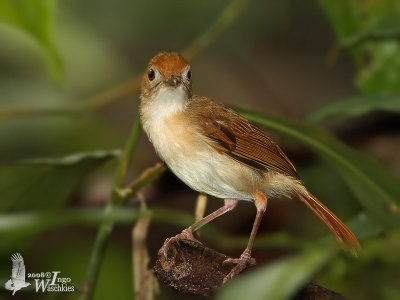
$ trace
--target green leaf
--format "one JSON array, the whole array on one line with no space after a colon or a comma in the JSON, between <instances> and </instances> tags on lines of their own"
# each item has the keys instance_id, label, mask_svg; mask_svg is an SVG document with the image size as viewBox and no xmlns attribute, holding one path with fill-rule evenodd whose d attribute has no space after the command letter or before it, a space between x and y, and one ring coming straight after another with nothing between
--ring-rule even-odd
<instances>
[{"instance_id":1,"label":"green leaf","mask_svg":"<svg viewBox=\"0 0 400 300\"><path fill-rule=\"evenodd\" d=\"M9 211L35 209L49 209L58 207L63 204L78 185L89 172L109 159L119 155L119 151L95 151L95 152L75 154L59 158L50 158L33 160L28 162L9 165L0 168L0 191L2 200L0 203L0 211Z\"/></svg>"},{"instance_id":2,"label":"green leaf","mask_svg":"<svg viewBox=\"0 0 400 300\"><path fill-rule=\"evenodd\" d=\"M368 63L362 65L359 69L358 77L356 82L362 91L369 93L374 93L385 92L396 93L400 92L400 44L396 39L383 42L368 42L363 45L363 53L362 55L370 58Z\"/></svg>"},{"instance_id":3,"label":"green leaf","mask_svg":"<svg viewBox=\"0 0 400 300\"><path fill-rule=\"evenodd\" d=\"M123 224L132 224L140 217L140 211L135 208L127 208L115 210L111 213L106 213L101 209L89 209L81 208L79 209L52 209L44 211L35 211L12 213L4 213L0 214L0 237L2 238L10 235L14 238L19 239L28 237L49 229L49 228L53 229L70 225L76 225L97 226L102 223L108 221L114 221Z\"/></svg>"},{"instance_id":4,"label":"green leaf","mask_svg":"<svg viewBox=\"0 0 400 300\"><path fill-rule=\"evenodd\" d=\"M325 0L318 1L330 20L339 40L339 44L347 48L354 60L358 69L358 73L356 83L362 91L367 93L390 92L394 93L400 91L400 44L398 39L400 34L400 2L396 0L366 1L350 0L339 0L335 1Z\"/></svg>"},{"instance_id":5,"label":"green leaf","mask_svg":"<svg viewBox=\"0 0 400 300\"><path fill-rule=\"evenodd\" d=\"M58 83L62 80L62 65L60 57L55 44L55 40L53 31L56 0L0 0L0 23L6 26L11 26L21 31L29 36L43 51L51 77Z\"/></svg>"},{"instance_id":6,"label":"green leaf","mask_svg":"<svg viewBox=\"0 0 400 300\"><path fill-rule=\"evenodd\" d=\"M360 26L359 22L361 11L357 9L357 3L354 1L338 0L340 1L320 0L318 2L330 20L336 33L340 38L347 37L352 35L359 30Z\"/></svg>"},{"instance_id":7,"label":"green leaf","mask_svg":"<svg viewBox=\"0 0 400 300\"><path fill-rule=\"evenodd\" d=\"M385 40L396 39L400 34L400 22L395 18L391 19L388 19L380 22L375 25L359 31L357 33L353 34L346 38L341 38L341 45L345 47L350 47L364 42L368 40L379 40L383 41Z\"/></svg>"},{"instance_id":8,"label":"green leaf","mask_svg":"<svg viewBox=\"0 0 400 300\"><path fill-rule=\"evenodd\" d=\"M400 199L400 181L391 173L369 157L345 145L326 131L307 123L288 120L280 117L257 113L240 109L239 112L251 121L279 133L293 138L301 142L313 150L333 168L338 172L350 188L368 215L381 227L386 229L395 227L400 225L400 218L398 206L398 202Z\"/></svg>"},{"instance_id":9,"label":"green leaf","mask_svg":"<svg viewBox=\"0 0 400 300\"><path fill-rule=\"evenodd\" d=\"M373 236L379 236L382 232L379 227L377 227L375 223L370 220L367 215L363 212L362 212L350 220L347 224L356 235L358 239L365 239L369 238Z\"/></svg>"},{"instance_id":10,"label":"green leaf","mask_svg":"<svg viewBox=\"0 0 400 300\"><path fill-rule=\"evenodd\" d=\"M333 103L319 109L311 113L306 119L314 122L326 119L337 117L345 117L358 116L372 111L379 110L391 112L400 112L400 95L363 95L355 96L339 101Z\"/></svg>"},{"instance_id":11,"label":"green leaf","mask_svg":"<svg viewBox=\"0 0 400 300\"><path fill-rule=\"evenodd\" d=\"M319 248L315 247L307 250L297 255L276 262L243 275L226 285L217 296L218 300L245 299L262 300L260 299L277 300L290 299L304 284L308 282L313 275L329 260L333 253L332 250L325 248Z\"/></svg>"},{"instance_id":12,"label":"green leaf","mask_svg":"<svg viewBox=\"0 0 400 300\"><path fill-rule=\"evenodd\" d=\"M340 40L344 45L348 46L356 44L363 40L370 38L394 38L400 31L400 23L397 18L400 12L400 6L398 0L365 1L353 0L339 0L335 1L325 0L317 0L329 19Z\"/></svg>"}]
</instances>

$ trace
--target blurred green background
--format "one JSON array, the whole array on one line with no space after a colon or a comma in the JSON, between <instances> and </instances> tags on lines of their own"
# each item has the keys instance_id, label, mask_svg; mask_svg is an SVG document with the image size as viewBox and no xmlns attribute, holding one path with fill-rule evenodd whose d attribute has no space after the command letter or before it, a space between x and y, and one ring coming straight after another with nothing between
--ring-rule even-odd
<instances>
[{"instance_id":1,"label":"blurred green background","mask_svg":"<svg viewBox=\"0 0 400 300\"><path fill-rule=\"evenodd\" d=\"M138 112L139 92L137 80L150 58L160 51L181 51L190 58L195 92L236 107L275 138L295 164L307 187L355 231L363 246L358 258L337 250L325 227L298 201L275 199L270 202L253 252L259 266L215 295L216 299L285 299L294 295L300 286L311 281L354 299L400 299L400 233L399 229L400 175L400 2L396 0L235 1L106 1L0 0L0 282L2 286L11 276L11 255L19 251L24 258L27 272L60 271L80 290L90 269L96 234L102 223L112 221L116 223L99 264L100 272L93 299L133 299L134 293L132 263L132 230L139 217L139 203L136 196L120 206L115 189L128 184L159 160L144 134L138 137L130 131ZM167 170L157 179L151 178L141 192L153 214L146 242L151 267L165 238L175 235L191 222L197 195ZM201 239L209 246L237 257L245 246L255 213L253 205L241 202L236 210L208 225L201 231ZM81 293L36 293L32 287L19 291L12 297L10 291L0 288L0 299L77 299ZM160 284L158 299L190 299ZM210 199L206 208L208 213L222 204L219 199ZM113 179L117 167L128 161L129 168ZM107 203L113 202L113 213L102 212Z\"/></svg>"}]
</instances>

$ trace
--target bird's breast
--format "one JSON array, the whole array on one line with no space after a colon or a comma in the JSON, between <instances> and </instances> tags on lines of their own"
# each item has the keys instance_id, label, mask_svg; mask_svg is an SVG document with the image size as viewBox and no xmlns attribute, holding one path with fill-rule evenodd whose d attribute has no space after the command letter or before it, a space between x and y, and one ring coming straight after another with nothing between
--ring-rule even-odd
<instances>
[{"instance_id":1,"label":"bird's breast","mask_svg":"<svg viewBox=\"0 0 400 300\"><path fill-rule=\"evenodd\" d=\"M204 136L185 112L179 112L172 115L157 119L157 122L151 122L151 125L144 126L146 131L160 158L165 162L175 175L194 190L221 198L234 198L246 200L251 200L252 198L249 192L244 191L244 187L249 181L253 181L252 175L253 171L249 171L244 177L243 174L246 168L240 165L226 156L218 152L210 146L206 137Z\"/></svg>"}]
</instances>

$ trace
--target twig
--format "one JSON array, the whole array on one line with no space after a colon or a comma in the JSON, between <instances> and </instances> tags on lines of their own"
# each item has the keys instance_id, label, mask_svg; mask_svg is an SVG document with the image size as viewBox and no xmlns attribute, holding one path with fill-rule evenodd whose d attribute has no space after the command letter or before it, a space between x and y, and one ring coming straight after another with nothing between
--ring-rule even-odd
<instances>
[{"instance_id":1,"label":"twig","mask_svg":"<svg viewBox=\"0 0 400 300\"><path fill-rule=\"evenodd\" d=\"M197 221L201 220L204 216L207 204L207 195L202 193L199 193L196 203L195 212L195 220Z\"/></svg>"},{"instance_id":2,"label":"twig","mask_svg":"<svg viewBox=\"0 0 400 300\"><path fill-rule=\"evenodd\" d=\"M32 107L13 107L0 109L0 119L26 118L33 117L58 116L68 116L81 114L90 111L109 105L138 90L141 82L142 74L138 74L130 79L87 100L78 101L82 104L71 106L63 106L50 108ZM211 23L207 29L198 36L187 46L180 51L186 59L191 60L197 56L203 51L223 33L232 23L244 9L249 0L234 0L225 7L215 20Z\"/></svg>"},{"instance_id":3,"label":"twig","mask_svg":"<svg viewBox=\"0 0 400 300\"><path fill-rule=\"evenodd\" d=\"M166 169L166 167L164 163L159 162L154 166L147 169L132 183L126 188L117 188L115 191L119 196L121 202L123 203L127 201L131 198L141 189L158 178Z\"/></svg>"},{"instance_id":4,"label":"twig","mask_svg":"<svg viewBox=\"0 0 400 300\"><path fill-rule=\"evenodd\" d=\"M133 182L130 187L125 189L121 188L125 177L127 168L131 159L134 148L140 132L140 121L137 119L134 125L117 169L117 171L113 186L113 190L106 207L105 212L109 216L115 208L120 206L124 203L141 189L149 184L159 177L164 172L166 168L163 163L158 163L153 167L145 170L138 179ZM81 299L92 299L101 263L110 234L114 225L114 221L104 222L99 229L93 249L88 271L87 278L82 290Z\"/></svg>"},{"instance_id":5,"label":"twig","mask_svg":"<svg viewBox=\"0 0 400 300\"><path fill-rule=\"evenodd\" d=\"M90 260L85 283L84 283L80 297L80 299L92 299L94 294L95 287L103 258L109 237L115 222L110 221L102 224L99 229L96 238L93 248ZM114 180L112 191L105 209L105 213L107 214L111 213L117 204L119 198L117 193L114 192L115 189L120 188L124 181L127 168L131 160L141 129L139 117L137 117L132 128L127 142L125 146L124 151L119 161Z\"/></svg>"},{"instance_id":6,"label":"twig","mask_svg":"<svg viewBox=\"0 0 400 300\"><path fill-rule=\"evenodd\" d=\"M146 245L146 240L148 232L148 228L150 223L150 215L147 209L144 197L140 197L141 203L141 210L143 214L133 228L132 233L132 251L133 263L134 295L135 295L134 299L141 300L154 300L156 295L159 291L158 281L157 280L152 269L149 269L149 265L150 259Z\"/></svg>"}]
</instances>

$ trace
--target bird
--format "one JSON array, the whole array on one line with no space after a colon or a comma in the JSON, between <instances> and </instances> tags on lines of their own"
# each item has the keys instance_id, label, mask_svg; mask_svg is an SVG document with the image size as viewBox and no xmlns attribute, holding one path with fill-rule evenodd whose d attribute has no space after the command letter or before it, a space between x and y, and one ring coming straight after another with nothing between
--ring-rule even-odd
<instances>
[{"instance_id":1,"label":"bird","mask_svg":"<svg viewBox=\"0 0 400 300\"><path fill-rule=\"evenodd\" d=\"M25 281L25 268L24 261L20 253L16 253L11 256L12 266L12 272L11 279L10 279L5 283L5 287L7 290L11 290L13 291L12 295L14 295L16 291L29 286L30 284L31 283Z\"/></svg>"},{"instance_id":2,"label":"bird","mask_svg":"<svg viewBox=\"0 0 400 300\"><path fill-rule=\"evenodd\" d=\"M224 205L187 228L174 237L167 239L163 247L165 256L170 243L182 239L189 239L197 241L193 234L198 229L217 217L234 209L240 200L254 202L257 211L247 246L239 258L231 258L226 261L236 264L224 279L224 283L235 277L256 260L250 257L255 237L270 198L299 198L326 225L340 245L354 253L361 249L358 240L348 227L304 186L292 162L277 144L259 128L230 108L207 97L193 93L191 68L187 61L177 52L161 52L150 59L142 79L139 110L143 128L158 155L178 178L195 191L223 199Z\"/></svg>"}]
</instances>

